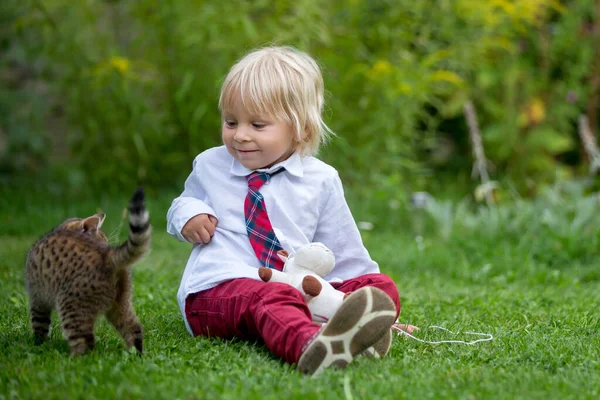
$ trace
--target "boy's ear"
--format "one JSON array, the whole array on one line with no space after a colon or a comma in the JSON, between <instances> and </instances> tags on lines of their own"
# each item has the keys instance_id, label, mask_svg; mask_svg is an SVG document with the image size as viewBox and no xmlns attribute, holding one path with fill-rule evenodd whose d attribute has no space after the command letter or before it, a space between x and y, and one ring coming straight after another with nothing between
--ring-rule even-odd
<instances>
[{"instance_id":1,"label":"boy's ear","mask_svg":"<svg viewBox=\"0 0 600 400\"><path fill-rule=\"evenodd\" d=\"M82 223L82 227L84 231L91 231L100 229L103 223L105 218L105 214L96 214L92 216L85 219Z\"/></svg>"},{"instance_id":2,"label":"boy's ear","mask_svg":"<svg viewBox=\"0 0 600 400\"><path fill-rule=\"evenodd\" d=\"M289 254L286 250L282 249L283 250L279 250L277 253L278 256L284 263L288 261L289 255Z\"/></svg>"}]
</instances>

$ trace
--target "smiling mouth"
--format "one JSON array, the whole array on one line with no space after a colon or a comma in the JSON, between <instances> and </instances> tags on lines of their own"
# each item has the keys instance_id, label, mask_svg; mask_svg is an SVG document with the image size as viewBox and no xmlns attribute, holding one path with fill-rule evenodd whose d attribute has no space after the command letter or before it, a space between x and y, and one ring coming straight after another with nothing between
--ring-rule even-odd
<instances>
[{"instance_id":1,"label":"smiling mouth","mask_svg":"<svg viewBox=\"0 0 600 400\"><path fill-rule=\"evenodd\" d=\"M236 150L241 153L251 153L259 151L257 150L238 150L240 149Z\"/></svg>"}]
</instances>

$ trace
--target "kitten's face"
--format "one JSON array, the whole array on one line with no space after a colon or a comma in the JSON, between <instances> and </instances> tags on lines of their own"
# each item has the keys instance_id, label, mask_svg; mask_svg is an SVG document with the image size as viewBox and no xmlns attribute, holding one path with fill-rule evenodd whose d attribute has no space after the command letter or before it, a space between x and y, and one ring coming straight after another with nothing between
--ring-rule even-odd
<instances>
[{"instance_id":1,"label":"kitten's face","mask_svg":"<svg viewBox=\"0 0 600 400\"><path fill-rule=\"evenodd\" d=\"M104 243L109 243L106 234L100 229L105 218L105 214L96 214L87 218L69 218L58 227L61 229L87 234L91 236L95 239Z\"/></svg>"}]
</instances>

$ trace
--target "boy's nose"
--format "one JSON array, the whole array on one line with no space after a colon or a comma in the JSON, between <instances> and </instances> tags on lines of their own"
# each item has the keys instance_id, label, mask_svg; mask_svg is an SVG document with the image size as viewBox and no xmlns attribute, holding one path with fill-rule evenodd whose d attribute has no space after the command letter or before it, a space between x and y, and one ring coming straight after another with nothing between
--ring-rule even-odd
<instances>
[{"instance_id":1,"label":"boy's nose","mask_svg":"<svg viewBox=\"0 0 600 400\"><path fill-rule=\"evenodd\" d=\"M234 140L240 142L246 141L250 141L251 139L246 129L242 127L238 127L236 130L234 137Z\"/></svg>"}]
</instances>

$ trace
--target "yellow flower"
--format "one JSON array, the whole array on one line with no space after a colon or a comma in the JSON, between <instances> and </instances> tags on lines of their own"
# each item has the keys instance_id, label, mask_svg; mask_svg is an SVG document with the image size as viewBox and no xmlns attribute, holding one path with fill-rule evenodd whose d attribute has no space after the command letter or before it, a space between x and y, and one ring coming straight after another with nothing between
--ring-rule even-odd
<instances>
[{"instance_id":1,"label":"yellow flower","mask_svg":"<svg viewBox=\"0 0 600 400\"><path fill-rule=\"evenodd\" d=\"M396 89L399 94L410 94L413 92L412 87L412 86L404 82L401 82L397 85Z\"/></svg>"},{"instance_id":2,"label":"yellow flower","mask_svg":"<svg viewBox=\"0 0 600 400\"><path fill-rule=\"evenodd\" d=\"M521 127L540 124L545 118L545 106L542 100L536 97L527 104L521 112L518 117L518 125Z\"/></svg>"},{"instance_id":3,"label":"yellow flower","mask_svg":"<svg viewBox=\"0 0 600 400\"><path fill-rule=\"evenodd\" d=\"M112 68L116 69L118 71L122 74L124 74L128 72L130 68L130 62L128 59L121 57L115 56L110 59L109 62Z\"/></svg>"},{"instance_id":4,"label":"yellow flower","mask_svg":"<svg viewBox=\"0 0 600 400\"><path fill-rule=\"evenodd\" d=\"M375 77L385 76L391 74L393 70L393 68L390 63L386 60L380 60L375 63L373 67L371 68L370 73L371 76L377 78Z\"/></svg>"},{"instance_id":5,"label":"yellow flower","mask_svg":"<svg viewBox=\"0 0 600 400\"><path fill-rule=\"evenodd\" d=\"M444 70L439 70L432 72L429 76L430 81L440 81L447 82L453 84L457 86L462 86L464 82L456 73L450 71Z\"/></svg>"}]
</instances>

